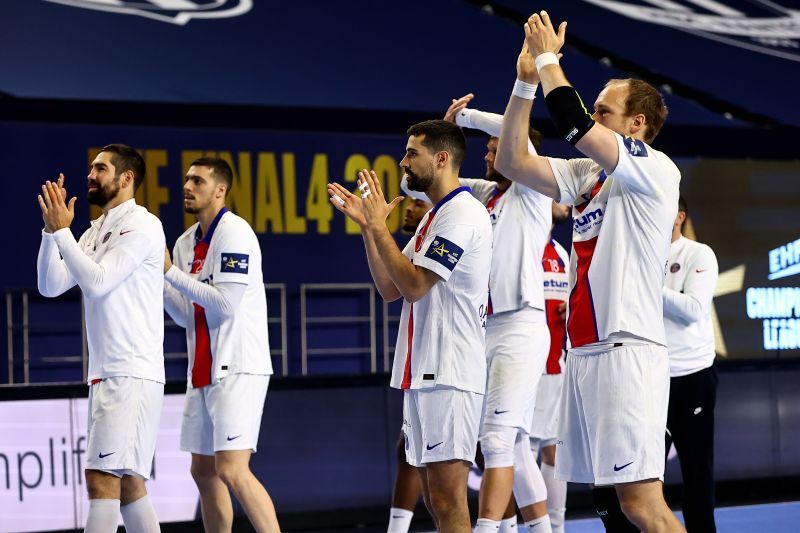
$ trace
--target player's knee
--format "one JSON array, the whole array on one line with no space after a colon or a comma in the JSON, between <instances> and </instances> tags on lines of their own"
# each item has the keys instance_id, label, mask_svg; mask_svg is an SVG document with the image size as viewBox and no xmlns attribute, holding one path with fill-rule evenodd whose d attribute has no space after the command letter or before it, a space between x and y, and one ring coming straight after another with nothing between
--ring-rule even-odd
<instances>
[{"instance_id":1,"label":"player's knee","mask_svg":"<svg viewBox=\"0 0 800 533\"><path fill-rule=\"evenodd\" d=\"M233 490L237 490L244 482L247 474L248 473L246 469L234 463L225 463L217 466L216 471L217 475L223 483Z\"/></svg>"},{"instance_id":2,"label":"player's knee","mask_svg":"<svg viewBox=\"0 0 800 533\"><path fill-rule=\"evenodd\" d=\"M453 492L445 490L433 489L429 491L428 499L433 512L439 517L446 517L456 509L458 505Z\"/></svg>"},{"instance_id":3,"label":"player's knee","mask_svg":"<svg viewBox=\"0 0 800 533\"><path fill-rule=\"evenodd\" d=\"M483 433L480 438L481 450L483 454L486 468L495 468L510 467L514 465L514 446L518 431L518 428L500 426L492 424L486 424Z\"/></svg>"},{"instance_id":4,"label":"player's knee","mask_svg":"<svg viewBox=\"0 0 800 533\"><path fill-rule=\"evenodd\" d=\"M143 479L135 476L124 476L121 481L121 504L124 505L135 502L143 497L147 494L145 483Z\"/></svg>"},{"instance_id":5,"label":"player's knee","mask_svg":"<svg viewBox=\"0 0 800 533\"><path fill-rule=\"evenodd\" d=\"M197 484L202 484L216 478L216 472L213 464L209 466L196 462L191 463L190 471L191 475Z\"/></svg>"}]
</instances>

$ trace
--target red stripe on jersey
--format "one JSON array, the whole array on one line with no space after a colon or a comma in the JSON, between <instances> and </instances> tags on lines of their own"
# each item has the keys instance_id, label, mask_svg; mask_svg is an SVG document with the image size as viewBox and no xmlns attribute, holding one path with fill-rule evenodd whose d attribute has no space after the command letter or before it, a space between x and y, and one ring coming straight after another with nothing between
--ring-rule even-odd
<instances>
[{"instance_id":1,"label":"red stripe on jersey","mask_svg":"<svg viewBox=\"0 0 800 533\"><path fill-rule=\"evenodd\" d=\"M571 343L573 348L599 341L595 312L589 279L589 270L597 242L597 237L581 242L572 242L577 257L576 280L575 285L569 298L569 315L567 329Z\"/></svg>"},{"instance_id":2,"label":"red stripe on jersey","mask_svg":"<svg viewBox=\"0 0 800 533\"><path fill-rule=\"evenodd\" d=\"M585 195L581 197L586 201L582 203L574 205L574 209L581 213L588 205L593 198L598 194L604 183L607 177L604 169L600 174L597 181L594 186L588 198L587 199Z\"/></svg>"},{"instance_id":3,"label":"red stripe on jersey","mask_svg":"<svg viewBox=\"0 0 800 533\"><path fill-rule=\"evenodd\" d=\"M549 299L545 301L546 317L551 339L549 352L546 365L546 374L561 374L560 360L563 349L565 345L566 323L562 314L558 310L559 306L563 303L561 300L553 299ZM545 247L543 257L543 270L546 272L564 272L565 266L563 261L559 255L551 238Z\"/></svg>"},{"instance_id":4,"label":"red stripe on jersey","mask_svg":"<svg viewBox=\"0 0 800 533\"><path fill-rule=\"evenodd\" d=\"M192 369L192 385L195 389L211 384L211 370L212 358L210 342L210 335L204 308L194 302L195 346L194 359ZM194 259L192 264L191 273L195 274L200 272L203 266L209 247L209 243L204 240L197 241L194 251Z\"/></svg>"},{"instance_id":5,"label":"red stripe on jersey","mask_svg":"<svg viewBox=\"0 0 800 533\"><path fill-rule=\"evenodd\" d=\"M490 214L497 203L506 191L501 191L498 187L493 194L493 195L488 201L486 205L487 210Z\"/></svg>"},{"instance_id":6,"label":"red stripe on jersey","mask_svg":"<svg viewBox=\"0 0 800 533\"><path fill-rule=\"evenodd\" d=\"M407 343L408 345L403 377L401 384L401 389L409 389L411 385L411 361L413 341L413 303L410 305L408 326Z\"/></svg>"},{"instance_id":7,"label":"red stripe on jersey","mask_svg":"<svg viewBox=\"0 0 800 533\"><path fill-rule=\"evenodd\" d=\"M560 358L564 347L566 328L566 324L562 314L558 311L559 305L564 302L557 300L546 300L545 305L546 317L551 339L549 352L546 364L546 374L561 374Z\"/></svg>"}]
</instances>

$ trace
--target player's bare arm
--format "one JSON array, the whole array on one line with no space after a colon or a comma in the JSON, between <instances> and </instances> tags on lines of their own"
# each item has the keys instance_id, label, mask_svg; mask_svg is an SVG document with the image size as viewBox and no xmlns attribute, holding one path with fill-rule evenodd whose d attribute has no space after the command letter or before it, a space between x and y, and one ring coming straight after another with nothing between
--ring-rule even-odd
<instances>
[{"instance_id":1,"label":"player's bare arm","mask_svg":"<svg viewBox=\"0 0 800 533\"><path fill-rule=\"evenodd\" d=\"M365 228L374 241L379 258L395 286L404 299L412 303L417 301L424 297L435 283L441 279L438 275L427 269L416 266L404 256L394 240L386 225L386 219L393 209L402 201L404 197L397 197L390 203L386 202L381 186L374 172L364 170L359 173L359 184L364 192L362 198L362 206L366 224Z\"/></svg>"},{"instance_id":2,"label":"player's bare arm","mask_svg":"<svg viewBox=\"0 0 800 533\"><path fill-rule=\"evenodd\" d=\"M549 112L559 132L581 152L595 161L610 174L616 168L619 157L619 149L615 133L601 124L593 120L574 88L569 83L555 55L564 44L566 27L566 22L562 22L556 31L548 14L545 10L531 16L525 25L525 39L532 58L539 61L539 76Z\"/></svg>"},{"instance_id":3,"label":"player's bare arm","mask_svg":"<svg viewBox=\"0 0 800 533\"><path fill-rule=\"evenodd\" d=\"M360 226L365 246L369 269L379 293L385 301L395 301L402 296L389 275L380 258L372 236L365 229L366 223L362 207L362 199L353 194L337 183L330 183L327 187L330 202L334 207Z\"/></svg>"},{"instance_id":4,"label":"player's bare arm","mask_svg":"<svg viewBox=\"0 0 800 533\"><path fill-rule=\"evenodd\" d=\"M494 164L497 171L512 180L518 182L558 201L561 195L552 169L546 158L530 152L528 142L529 123L533 100L512 94L505 112L498 144L497 154ZM533 86L540 81L533 59L528 52L527 44L523 43L522 49L517 61L517 80Z\"/></svg>"}]
</instances>

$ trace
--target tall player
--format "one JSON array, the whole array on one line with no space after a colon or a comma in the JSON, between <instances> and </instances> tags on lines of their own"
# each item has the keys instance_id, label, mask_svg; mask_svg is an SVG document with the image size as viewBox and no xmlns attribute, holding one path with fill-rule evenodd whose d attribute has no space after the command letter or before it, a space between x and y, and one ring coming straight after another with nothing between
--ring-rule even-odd
<instances>
[{"instance_id":1,"label":"tall player","mask_svg":"<svg viewBox=\"0 0 800 533\"><path fill-rule=\"evenodd\" d=\"M203 522L207 532L230 532L233 516L229 488L241 504L257 532L279 532L279 527L273 504L266 490L249 469L250 455L256 451L264 403L272 370L267 332L267 313L260 247L255 234L246 221L225 209L225 199L233 183L232 169L223 159L201 158L192 162L184 183L184 210L196 216L197 222L178 238L174 248L174 266L167 251L164 265L166 309L176 323L186 328L189 359L187 390L181 432L181 449L192 453L191 472L200 493Z\"/></svg>"},{"instance_id":2,"label":"tall player","mask_svg":"<svg viewBox=\"0 0 800 533\"><path fill-rule=\"evenodd\" d=\"M163 398L164 381L163 336L163 251L165 239L161 223L157 218L135 203L134 193L144 179L145 165L143 158L132 147L112 143L102 149L90 165L87 198L90 204L100 206L103 212L76 242L70 228L74 215L75 197L67 204L63 173L56 183L46 182L38 199L45 225L37 263L39 293L47 297L59 296L77 284L83 293L89 354L88 379L89 385L86 480L90 503L85 531L89 533L116 532L120 511L127 531L151 533L160 531L159 523L146 491L145 480L150 477Z\"/></svg>"},{"instance_id":3,"label":"tall player","mask_svg":"<svg viewBox=\"0 0 800 533\"><path fill-rule=\"evenodd\" d=\"M663 124L667 112L661 96L652 86L638 80L611 80L596 99L594 116L589 114L562 71L557 54L564 41L566 22L556 32L546 12L531 16L525 25L526 44L518 60L518 78L506 111L496 165L506 176L531 186L560 203L573 204L574 223L571 284L567 325L569 345L556 464L556 476L573 482L614 485L624 514L642 531L652 532L684 530L663 499L664 444L669 388L669 368L662 314L662 288L669 249L670 231L677 212L679 170L667 156L649 146ZM588 158L565 160L529 155L525 141L533 94L539 79L557 131Z\"/></svg>"},{"instance_id":4,"label":"tall player","mask_svg":"<svg viewBox=\"0 0 800 533\"><path fill-rule=\"evenodd\" d=\"M470 532L470 521L466 495L469 466L475 455L480 417L486 382L485 340L484 335L492 240L491 222L485 208L458 181L458 172L466 150L466 141L459 127L446 121L432 120L409 127L405 156L400 165L406 175L409 188L426 193L434 205L421 222L414 237L401 252L385 224L386 216L402 201L401 196L387 203L376 175L365 170L359 173L361 199L334 184L328 186L332 204L361 226L370 270L379 292L388 301L404 298L392 375L391 386L404 389L404 432L407 444L406 453L409 464L419 468L425 501L440 532Z\"/></svg>"},{"instance_id":5,"label":"tall player","mask_svg":"<svg viewBox=\"0 0 800 533\"><path fill-rule=\"evenodd\" d=\"M536 259L542 257L551 227L552 199L528 187L511 181L496 170L494 164L503 116L466 107L473 97L469 94L453 102L444 117L462 126L480 129L491 135L487 146L485 179L460 179L461 184L470 187L474 196L485 205L493 224L493 253L489 287L489 306L486 335L486 355L488 368L487 389L480 440L485 467L481 485L476 533L494 533L501 527L512 489L527 529L536 532L550 532L546 501L546 486L530 448L529 432L532 422L537 386L545 366L549 344L549 334L545 312L542 262ZM531 130L529 149L535 153L533 141L542 138L536 130Z\"/></svg>"}]
</instances>

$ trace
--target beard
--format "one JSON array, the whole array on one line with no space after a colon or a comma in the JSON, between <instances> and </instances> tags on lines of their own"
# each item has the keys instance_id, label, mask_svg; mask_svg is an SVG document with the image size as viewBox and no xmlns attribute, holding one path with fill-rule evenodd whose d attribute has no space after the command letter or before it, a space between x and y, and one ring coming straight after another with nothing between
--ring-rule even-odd
<instances>
[{"instance_id":1,"label":"beard","mask_svg":"<svg viewBox=\"0 0 800 533\"><path fill-rule=\"evenodd\" d=\"M118 195L120 191L120 177L117 175L111 183L104 185L98 185L97 189L92 190L90 189L87 193L87 200L90 205L96 205L102 207L106 205Z\"/></svg>"},{"instance_id":2,"label":"beard","mask_svg":"<svg viewBox=\"0 0 800 533\"><path fill-rule=\"evenodd\" d=\"M487 170L485 177L486 180L498 183L506 180L507 178L492 168L492 170Z\"/></svg>"},{"instance_id":3,"label":"beard","mask_svg":"<svg viewBox=\"0 0 800 533\"><path fill-rule=\"evenodd\" d=\"M410 190L422 192L427 192L433 184L434 180L432 169L425 175L417 174L408 169L404 169L407 176L407 183Z\"/></svg>"}]
</instances>

